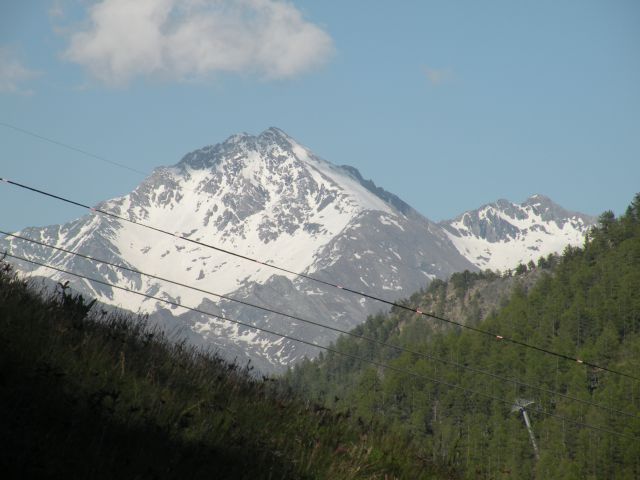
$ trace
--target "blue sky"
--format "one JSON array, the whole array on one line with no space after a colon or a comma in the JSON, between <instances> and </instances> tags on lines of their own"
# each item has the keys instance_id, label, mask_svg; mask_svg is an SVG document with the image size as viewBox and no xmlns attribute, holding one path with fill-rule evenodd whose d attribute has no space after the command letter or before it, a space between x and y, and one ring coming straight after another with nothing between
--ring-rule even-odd
<instances>
[{"instance_id":1,"label":"blue sky","mask_svg":"<svg viewBox=\"0 0 640 480\"><path fill-rule=\"evenodd\" d=\"M356 166L363 175L399 196L432 220L446 219L501 197L520 202L533 193L544 193L567 208L596 215L609 208L620 214L640 187L640 3L636 1L404 1L400 2L243 0L210 2L206 0L137 0L138 11L126 11L125 0L64 0L45 2L5 2L0 8L0 122L23 128L147 172L156 166L176 163L186 152L221 141L235 132L256 133L276 125L329 161ZM130 191L143 177L0 126L0 175L92 204ZM1 228L13 230L27 226L60 223L85 213L0 184Z\"/></svg>"}]
</instances>

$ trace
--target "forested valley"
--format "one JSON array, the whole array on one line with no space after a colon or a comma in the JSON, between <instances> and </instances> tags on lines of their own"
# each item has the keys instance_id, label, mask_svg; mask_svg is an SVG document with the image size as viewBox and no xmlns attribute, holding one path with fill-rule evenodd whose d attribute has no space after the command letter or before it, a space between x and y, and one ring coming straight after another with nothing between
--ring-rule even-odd
<instances>
[{"instance_id":1,"label":"forested valley","mask_svg":"<svg viewBox=\"0 0 640 480\"><path fill-rule=\"evenodd\" d=\"M599 225L588 234L583 248L569 247L561 255L542 258L535 264L517 266L512 272L455 273L448 282L435 281L425 290L411 296L402 303L496 335L492 336L431 319L396 307L390 313L373 316L353 333L404 349L385 347L359 338L342 337L331 347L350 356L329 352L312 361L306 361L287 373L287 386L366 425L381 425L406 439L420 450L424 458L449 466L465 478L640 479L640 268L640 194L636 195L626 212L617 219L610 210L599 217ZM526 406L539 456L535 452L516 401ZM546 354L540 349L561 353L568 358ZM518 341L538 348L523 348ZM506 343L501 337L515 340Z\"/></svg>"}]
</instances>

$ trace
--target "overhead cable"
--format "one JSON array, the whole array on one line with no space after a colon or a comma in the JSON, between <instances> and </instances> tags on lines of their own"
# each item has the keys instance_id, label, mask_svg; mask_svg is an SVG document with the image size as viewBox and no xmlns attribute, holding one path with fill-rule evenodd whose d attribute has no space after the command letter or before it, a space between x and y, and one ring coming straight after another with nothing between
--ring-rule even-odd
<instances>
[{"instance_id":1,"label":"overhead cable","mask_svg":"<svg viewBox=\"0 0 640 480\"><path fill-rule=\"evenodd\" d=\"M408 306L347 287L298 272L226 249L189 238L181 234L173 232L141 222L137 221L57 195L4 178L0 178L0 181L70 204L87 209L91 212L100 214L146 228L188 242L245 260L266 267L320 284L342 290L346 292L426 317L457 326L492 338L500 342L510 343L592 368L640 381L639 377L593 363L586 360L538 346L510 337L458 322L424 311L416 307Z\"/></svg>"},{"instance_id":2,"label":"overhead cable","mask_svg":"<svg viewBox=\"0 0 640 480\"><path fill-rule=\"evenodd\" d=\"M132 167L114 161L107 158L73 146L44 136L39 134L13 125L0 121L0 125L39 139L68 149L82 154L98 160L130 171L147 176L147 173Z\"/></svg>"}]
</instances>

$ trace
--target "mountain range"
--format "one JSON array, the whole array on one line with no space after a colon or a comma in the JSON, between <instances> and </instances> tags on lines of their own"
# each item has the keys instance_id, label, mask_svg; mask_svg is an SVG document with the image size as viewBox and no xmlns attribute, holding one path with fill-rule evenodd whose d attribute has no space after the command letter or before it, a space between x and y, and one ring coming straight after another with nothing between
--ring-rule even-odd
<instances>
[{"instance_id":1,"label":"mountain range","mask_svg":"<svg viewBox=\"0 0 640 480\"><path fill-rule=\"evenodd\" d=\"M407 296L436 278L445 279L455 272L490 268L503 270L583 242L586 231L596 220L588 215L567 211L542 195L534 195L521 204L500 200L441 223L432 222L395 195L367 180L353 167L335 165L319 157L277 128L270 128L258 135L238 134L221 143L188 153L174 166L157 168L132 193L100 203L96 208L262 261L262 265L100 214L89 214L67 224L26 228L19 235L207 290L347 330L363 323L368 315L385 309L383 304L270 268L268 263L392 301ZM170 335L216 351L243 364L250 360L259 372L275 372L318 353L316 348L105 286L82 280L24 262L15 262L20 272L57 281L69 280L74 289L103 303L149 315L150 322L166 330ZM333 332L171 284L8 237L0 240L1 250L203 310L326 346L337 337Z\"/></svg>"}]
</instances>

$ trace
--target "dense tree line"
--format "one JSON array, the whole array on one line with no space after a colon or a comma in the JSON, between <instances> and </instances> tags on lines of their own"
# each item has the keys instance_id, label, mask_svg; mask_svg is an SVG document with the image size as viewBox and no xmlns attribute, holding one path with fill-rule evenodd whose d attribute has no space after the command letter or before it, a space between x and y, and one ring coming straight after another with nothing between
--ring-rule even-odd
<instances>
[{"instance_id":1,"label":"dense tree line","mask_svg":"<svg viewBox=\"0 0 640 480\"><path fill-rule=\"evenodd\" d=\"M436 328L433 322L397 309L386 315L375 315L357 329L358 333L486 371L634 415L630 417L511 382L507 382L412 355L351 338L340 338L335 345L337 349L510 401L523 398L534 402L528 409L541 456L537 460L521 416L502 403L390 370L370 366L332 353L302 364L286 376L291 386L337 410L348 411L365 423L383 424L421 447L425 456L451 466L467 478L640 479L640 381L503 342L468 330ZM568 247L561 256L551 256L514 269L520 277L532 270L543 270L533 288L526 289L516 282L508 302L478 323L480 328L635 376L640 376L640 193L620 218L606 211L588 235L582 248ZM462 296L477 280L505 276L492 272L455 274L449 281ZM433 299L447 291L447 282L433 281L428 289L412 296L407 303L433 305ZM590 424L622 434L624 438L575 424Z\"/></svg>"}]
</instances>

